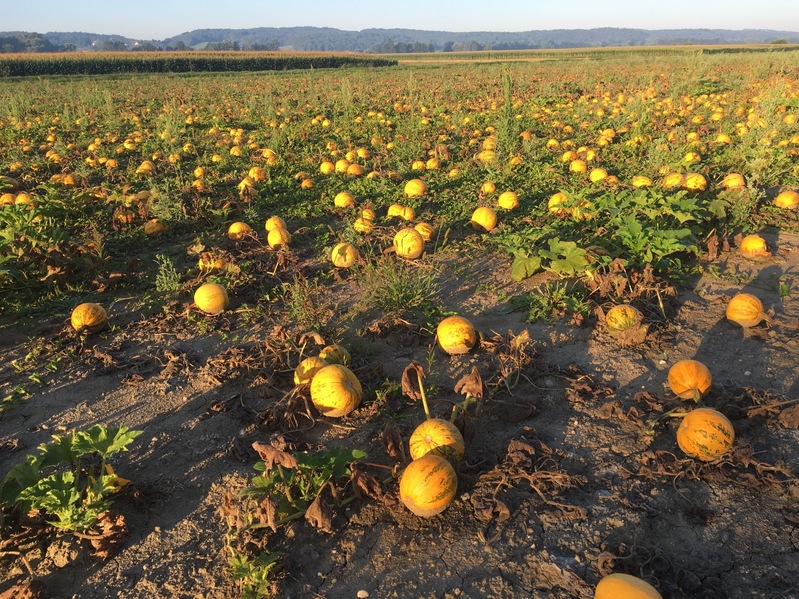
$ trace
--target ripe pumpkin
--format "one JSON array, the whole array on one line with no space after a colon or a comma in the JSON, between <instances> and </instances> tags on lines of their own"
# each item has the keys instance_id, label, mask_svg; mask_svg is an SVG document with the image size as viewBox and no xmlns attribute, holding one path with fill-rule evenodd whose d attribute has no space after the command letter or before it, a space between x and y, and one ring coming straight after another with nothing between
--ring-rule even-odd
<instances>
[{"instance_id":1,"label":"ripe pumpkin","mask_svg":"<svg viewBox=\"0 0 799 599\"><path fill-rule=\"evenodd\" d=\"M589 174L589 180L592 182L598 182L604 180L608 177L608 173L606 169L598 167L591 170Z\"/></svg>"},{"instance_id":2,"label":"ripe pumpkin","mask_svg":"<svg viewBox=\"0 0 799 599\"><path fill-rule=\"evenodd\" d=\"M376 217L376 215L373 209L369 208L363 208L360 213L360 217L366 220L373 221Z\"/></svg>"},{"instance_id":3,"label":"ripe pumpkin","mask_svg":"<svg viewBox=\"0 0 799 599\"><path fill-rule=\"evenodd\" d=\"M652 180L648 177L641 175L637 175L632 178L632 186L637 189L651 187L653 184Z\"/></svg>"},{"instance_id":4,"label":"ripe pumpkin","mask_svg":"<svg viewBox=\"0 0 799 599\"><path fill-rule=\"evenodd\" d=\"M762 302L755 296L751 294L742 292L735 295L729 302L726 309L726 318L730 321L744 328L754 327L763 320L770 320L764 311Z\"/></svg>"},{"instance_id":5,"label":"ripe pumpkin","mask_svg":"<svg viewBox=\"0 0 799 599\"><path fill-rule=\"evenodd\" d=\"M291 242L291 235L286 229L278 227L269 231L267 238L267 242L270 248L275 249L279 249L283 247L287 247Z\"/></svg>"},{"instance_id":6,"label":"ripe pumpkin","mask_svg":"<svg viewBox=\"0 0 799 599\"><path fill-rule=\"evenodd\" d=\"M294 374L294 383L297 385L301 385L310 383L317 371L328 365L327 361L317 356L311 356L302 360L295 369Z\"/></svg>"},{"instance_id":7,"label":"ripe pumpkin","mask_svg":"<svg viewBox=\"0 0 799 599\"><path fill-rule=\"evenodd\" d=\"M768 249L766 242L760 235L756 234L746 236L742 239L739 248L742 255L747 258L753 260L760 260L772 257L772 253Z\"/></svg>"},{"instance_id":8,"label":"ripe pumpkin","mask_svg":"<svg viewBox=\"0 0 799 599\"><path fill-rule=\"evenodd\" d=\"M267 233L277 228L282 228L287 230L287 226L285 222L281 217L277 216L272 216L266 220L265 225L265 230Z\"/></svg>"},{"instance_id":9,"label":"ripe pumpkin","mask_svg":"<svg viewBox=\"0 0 799 599\"><path fill-rule=\"evenodd\" d=\"M429 223L423 222L415 224L414 228L422 237L425 242L431 241L434 233L434 229Z\"/></svg>"},{"instance_id":10,"label":"ripe pumpkin","mask_svg":"<svg viewBox=\"0 0 799 599\"><path fill-rule=\"evenodd\" d=\"M585 173L587 170L587 166L586 161L580 159L576 159L571 161L569 165L569 171L576 173Z\"/></svg>"},{"instance_id":11,"label":"ripe pumpkin","mask_svg":"<svg viewBox=\"0 0 799 599\"><path fill-rule=\"evenodd\" d=\"M722 179L721 186L725 189L743 189L746 184L743 175L736 173L729 173Z\"/></svg>"},{"instance_id":12,"label":"ripe pumpkin","mask_svg":"<svg viewBox=\"0 0 799 599\"><path fill-rule=\"evenodd\" d=\"M89 302L79 305L71 312L71 326L79 333L84 331L91 332L95 332L103 328L107 322L107 315L105 310L100 304Z\"/></svg>"},{"instance_id":13,"label":"ripe pumpkin","mask_svg":"<svg viewBox=\"0 0 799 599\"><path fill-rule=\"evenodd\" d=\"M226 289L222 285L214 283L205 283L196 290L194 296L194 301L197 307L202 311L208 314L217 315L224 311L228 307L229 299Z\"/></svg>"},{"instance_id":14,"label":"ripe pumpkin","mask_svg":"<svg viewBox=\"0 0 799 599\"><path fill-rule=\"evenodd\" d=\"M403 206L402 209L397 216L398 216L404 220L409 221L413 221L416 216L415 210L411 207Z\"/></svg>"},{"instance_id":15,"label":"ripe pumpkin","mask_svg":"<svg viewBox=\"0 0 799 599\"><path fill-rule=\"evenodd\" d=\"M374 223L370 220L362 217L358 217L353 224L353 229L357 232L365 235L371 233L374 228Z\"/></svg>"},{"instance_id":16,"label":"ripe pumpkin","mask_svg":"<svg viewBox=\"0 0 799 599\"><path fill-rule=\"evenodd\" d=\"M393 245L398 256L410 259L415 259L420 257L424 250L424 239L418 231L411 227L407 227L402 229L395 234L393 241Z\"/></svg>"},{"instance_id":17,"label":"ripe pumpkin","mask_svg":"<svg viewBox=\"0 0 799 599\"><path fill-rule=\"evenodd\" d=\"M168 225L162 220L158 218L154 218L144 223L144 230L145 234L149 237L153 237L165 232L168 228Z\"/></svg>"},{"instance_id":18,"label":"ripe pumpkin","mask_svg":"<svg viewBox=\"0 0 799 599\"><path fill-rule=\"evenodd\" d=\"M707 181L703 175L699 173L690 173L685 176L683 183L684 188L690 191L700 192L706 190L707 186Z\"/></svg>"},{"instance_id":19,"label":"ripe pumpkin","mask_svg":"<svg viewBox=\"0 0 799 599\"><path fill-rule=\"evenodd\" d=\"M459 463L463 456L465 449L465 443L462 435L458 428L450 421L438 418L432 418L426 420L416 427L409 439L409 452L413 460L431 453L443 457L455 465Z\"/></svg>"},{"instance_id":20,"label":"ripe pumpkin","mask_svg":"<svg viewBox=\"0 0 799 599\"><path fill-rule=\"evenodd\" d=\"M428 518L438 515L448 507L456 495L458 482L455 470L451 463L439 455L427 454L411 462L402 473L399 485L400 500L409 510L418 516Z\"/></svg>"},{"instance_id":21,"label":"ripe pumpkin","mask_svg":"<svg viewBox=\"0 0 799 599\"><path fill-rule=\"evenodd\" d=\"M690 399L697 401L707 393L711 387L712 383L712 376L707 366L696 360L682 360L677 362L669 369L668 376L668 384L673 393L683 399Z\"/></svg>"},{"instance_id":22,"label":"ripe pumpkin","mask_svg":"<svg viewBox=\"0 0 799 599\"><path fill-rule=\"evenodd\" d=\"M516 193L512 191L504 191L498 198L497 203L500 208L507 210L512 210L518 207L519 205L518 197Z\"/></svg>"},{"instance_id":23,"label":"ripe pumpkin","mask_svg":"<svg viewBox=\"0 0 799 599\"><path fill-rule=\"evenodd\" d=\"M482 184L480 189L481 193L485 195L489 195L495 193L496 187L494 183L490 181L487 181Z\"/></svg>"},{"instance_id":24,"label":"ripe pumpkin","mask_svg":"<svg viewBox=\"0 0 799 599\"><path fill-rule=\"evenodd\" d=\"M667 190L676 189L682 187L684 183L684 176L680 173L672 173L665 176L661 183L661 187Z\"/></svg>"},{"instance_id":25,"label":"ripe pumpkin","mask_svg":"<svg viewBox=\"0 0 799 599\"><path fill-rule=\"evenodd\" d=\"M731 449L735 436L734 428L729 420L721 413L711 408L696 408L684 416L675 434L679 448L688 455L704 461L713 461Z\"/></svg>"},{"instance_id":26,"label":"ripe pumpkin","mask_svg":"<svg viewBox=\"0 0 799 599\"><path fill-rule=\"evenodd\" d=\"M613 573L604 577L598 584L595 590L594 599L662 599L661 595L652 585L641 579L627 574L619 573Z\"/></svg>"},{"instance_id":27,"label":"ripe pumpkin","mask_svg":"<svg viewBox=\"0 0 799 599\"><path fill-rule=\"evenodd\" d=\"M353 266L359 258L360 256L358 249L353 245L347 242L343 242L336 245L331 252L331 260L336 268L348 268Z\"/></svg>"},{"instance_id":28,"label":"ripe pumpkin","mask_svg":"<svg viewBox=\"0 0 799 599\"><path fill-rule=\"evenodd\" d=\"M796 210L799 206L799 193L792 190L786 190L777 195L774 201L774 205L780 208Z\"/></svg>"},{"instance_id":29,"label":"ripe pumpkin","mask_svg":"<svg viewBox=\"0 0 799 599\"><path fill-rule=\"evenodd\" d=\"M361 385L355 374L342 364L329 364L317 370L312 379L310 388L311 400L322 415L330 417L341 417L347 415L359 406L363 398L363 393Z\"/></svg>"},{"instance_id":30,"label":"ripe pumpkin","mask_svg":"<svg viewBox=\"0 0 799 599\"><path fill-rule=\"evenodd\" d=\"M340 344L332 344L323 348L319 353L319 357L331 364L349 365L351 359L348 350Z\"/></svg>"},{"instance_id":31,"label":"ripe pumpkin","mask_svg":"<svg viewBox=\"0 0 799 599\"><path fill-rule=\"evenodd\" d=\"M471 322L465 318L460 316L451 316L442 320L437 327L436 334L440 347L448 354L453 355L468 353L475 345L477 341L477 334L475 329Z\"/></svg>"},{"instance_id":32,"label":"ripe pumpkin","mask_svg":"<svg viewBox=\"0 0 799 599\"><path fill-rule=\"evenodd\" d=\"M233 222L229 227L227 233L229 239L236 241L243 239L244 237L252 234L252 230L250 226L243 222Z\"/></svg>"},{"instance_id":33,"label":"ripe pumpkin","mask_svg":"<svg viewBox=\"0 0 799 599\"><path fill-rule=\"evenodd\" d=\"M425 196L428 192L428 188L424 181L420 179L411 179L405 184L404 191L406 197L411 198Z\"/></svg>"},{"instance_id":34,"label":"ripe pumpkin","mask_svg":"<svg viewBox=\"0 0 799 599\"><path fill-rule=\"evenodd\" d=\"M497 217L495 212L492 208L485 206L477 207L472 216L470 222L473 228L482 232L488 232L495 228L497 223Z\"/></svg>"},{"instance_id":35,"label":"ripe pumpkin","mask_svg":"<svg viewBox=\"0 0 799 599\"><path fill-rule=\"evenodd\" d=\"M605 316L605 325L611 335L616 336L640 324L643 319L643 314L636 308L628 304L620 304L612 307Z\"/></svg>"},{"instance_id":36,"label":"ripe pumpkin","mask_svg":"<svg viewBox=\"0 0 799 599\"><path fill-rule=\"evenodd\" d=\"M353 195L349 192L345 191L340 191L334 198L334 205L338 208L347 208L351 207L355 205L355 199Z\"/></svg>"}]
</instances>

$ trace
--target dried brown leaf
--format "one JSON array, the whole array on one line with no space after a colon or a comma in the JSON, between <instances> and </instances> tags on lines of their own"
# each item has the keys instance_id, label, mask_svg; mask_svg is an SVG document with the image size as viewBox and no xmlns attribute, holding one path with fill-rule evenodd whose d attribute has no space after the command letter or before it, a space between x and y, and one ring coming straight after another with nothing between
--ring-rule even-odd
<instances>
[{"instance_id":1,"label":"dried brown leaf","mask_svg":"<svg viewBox=\"0 0 799 599\"><path fill-rule=\"evenodd\" d=\"M387 454L392 458L400 460L405 460L405 450L402 437L398 429L394 423L390 421L385 427L382 433L382 439L386 449Z\"/></svg>"},{"instance_id":2,"label":"dried brown leaf","mask_svg":"<svg viewBox=\"0 0 799 599\"><path fill-rule=\"evenodd\" d=\"M269 471L276 465L282 466L288 468L298 468L298 463L296 457L289 453L280 450L268 444L255 441L252 445L253 448L262 460L264 461L266 470Z\"/></svg>"},{"instance_id":3,"label":"dried brown leaf","mask_svg":"<svg viewBox=\"0 0 799 599\"><path fill-rule=\"evenodd\" d=\"M48 595L46 587L41 581L30 579L18 583L0 593L0 599L46 599Z\"/></svg>"},{"instance_id":4,"label":"dried brown leaf","mask_svg":"<svg viewBox=\"0 0 799 599\"><path fill-rule=\"evenodd\" d=\"M705 259L709 261L713 261L717 259L719 254L719 240L717 235L713 234L707 241L707 251Z\"/></svg>"},{"instance_id":5,"label":"dried brown leaf","mask_svg":"<svg viewBox=\"0 0 799 599\"><path fill-rule=\"evenodd\" d=\"M305 520L315 528L321 532L333 534L332 519L332 510L328 504L322 500L321 496L317 496L307 509L305 513Z\"/></svg>"},{"instance_id":6,"label":"dried brown leaf","mask_svg":"<svg viewBox=\"0 0 799 599\"><path fill-rule=\"evenodd\" d=\"M482 379L475 365L473 366L471 372L460 379L455 385L454 389L456 393L460 393L468 397L483 398L484 394L484 388Z\"/></svg>"},{"instance_id":7,"label":"dried brown leaf","mask_svg":"<svg viewBox=\"0 0 799 599\"><path fill-rule=\"evenodd\" d=\"M309 340L313 341L316 345L325 346L326 342L319 332L312 331L302 334L299 340L299 345L303 345L309 341Z\"/></svg>"},{"instance_id":8,"label":"dried brown leaf","mask_svg":"<svg viewBox=\"0 0 799 599\"><path fill-rule=\"evenodd\" d=\"M100 559L106 559L118 552L128 537L128 530L124 515L118 512L111 510L101 514L93 529L98 531L98 534L82 535L77 535L88 540L93 548L93 556Z\"/></svg>"},{"instance_id":9,"label":"dried brown leaf","mask_svg":"<svg viewBox=\"0 0 799 599\"><path fill-rule=\"evenodd\" d=\"M374 499L378 501L382 501L385 491L380 481L376 478L353 464L351 466L351 480L353 484L353 489L355 496L359 499L367 498Z\"/></svg>"},{"instance_id":10,"label":"dried brown leaf","mask_svg":"<svg viewBox=\"0 0 799 599\"><path fill-rule=\"evenodd\" d=\"M601 552L597 558L597 569L602 577L609 575L613 572L614 562L617 556L610 552L605 551Z\"/></svg>"},{"instance_id":11,"label":"dried brown leaf","mask_svg":"<svg viewBox=\"0 0 799 599\"><path fill-rule=\"evenodd\" d=\"M413 360L405 369L402 375L401 382L402 392L414 401L421 399L422 395L419 386L419 381L424 379L425 375L422 365Z\"/></svg>"},{"instance_id":12,"label":"dried brown leaf","mask_svg":"<svg viewBox=\"0 0 799 599\"><path fill-rule=\"evenodd\" d=\"M258 511L257 515L259 523L267 525L273 532L277 532L277 525L276 520L278 508L277 501L271 497L266 497L258 504Z\"/></svg>"},{"instance_id":13,"label":"dried brown leaf","mask_svg":"<svg viewBox=\"0 0 799 599\"><path fill-rule=\"evenodd\" d=\"M510 511L505 503L495 498L484 497L476 495L472 495L470 499L475 516L480 522L489 522L493 521L497 523L502 523L506 521L510 518Z\"/></svg>"}]
</instances>

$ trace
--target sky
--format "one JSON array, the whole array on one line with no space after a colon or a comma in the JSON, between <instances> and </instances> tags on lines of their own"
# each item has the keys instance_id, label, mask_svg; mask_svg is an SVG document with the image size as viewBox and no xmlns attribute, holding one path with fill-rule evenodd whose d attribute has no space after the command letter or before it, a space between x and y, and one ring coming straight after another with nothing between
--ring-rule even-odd
<instances>
[{"instance_id":1,"label":"sky","mask_svg":"<svg viewBox=\"0 0 799 599\"><path fill-rule=\"evenodd\" d=\"M799 32L799 0L567 0L522 0L500 1L480 0L406 0L345 2L314 0L266 1L230 0L0 0L0 31L67 32L85 32L122 35L134 39L164 39L195 29L312 26L352 30L371 28L404 28L449 31L523 31L539 29L587 29L601 27L626 27L648 29L692 28L723 29L768 29Z\"/></svg>"}]
</instances>

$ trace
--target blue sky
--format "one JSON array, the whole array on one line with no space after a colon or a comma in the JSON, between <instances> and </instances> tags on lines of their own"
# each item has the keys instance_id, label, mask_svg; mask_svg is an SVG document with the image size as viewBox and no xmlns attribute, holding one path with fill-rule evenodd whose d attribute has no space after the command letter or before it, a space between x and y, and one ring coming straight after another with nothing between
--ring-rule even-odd
<instances>
[{"instance_id":1,"label":"blue sky","mask_svg":"<svg viewBox=\"0 0 799 599\"><path fill-rule=\"evenodd\" d=\"M334 0L293 0L278 2L256 2L241 0L71 0L0 0L0 31L77 31L122 35L136 39L163 39L187 31L204 28L247 28L267 26L325 26L348 30L371 28L405 28L452 31L522 31L536 29L627 27L650 29L688 28L761 29L799 31L799 0L623 0L513 0L509 1L471 0L408 0L343 2Z\"/></svg>"}]
</instances>

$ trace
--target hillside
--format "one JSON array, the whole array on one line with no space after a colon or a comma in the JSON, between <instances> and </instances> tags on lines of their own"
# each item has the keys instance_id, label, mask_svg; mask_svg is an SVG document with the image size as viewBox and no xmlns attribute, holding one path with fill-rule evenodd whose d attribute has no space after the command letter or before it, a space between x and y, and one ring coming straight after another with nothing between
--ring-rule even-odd
<instances>
[{"instance_id":1,"label":"hillside","mask_svg":"<svg viewBox=\"0 0 799 599\"><path fill-rule=\"evenodd\" d=\"M121 36L80 32L50 32L43 34L20 32L0 32L0 52L17 51L40 51L47 43L28 44L22 50L14 40L28 40L42 38L55 48L83 50L98 49L180 49L213 47L219 49L290 49L300 51L326 51L385 52L531 49L540 48L569 48L615 46L640 46L686 44L759 44L776 42L799 43L799 32L753 29L738 30L716 29L672 29L654 30L618 28L534 30L519 32L454 32L407 29L365 29L361 31L348 31L332 28L306 27L291 27L285 28L260 27L248 29L200 29L183 33L163 40L135 40Z\"/></svg>"}]
</instances>

